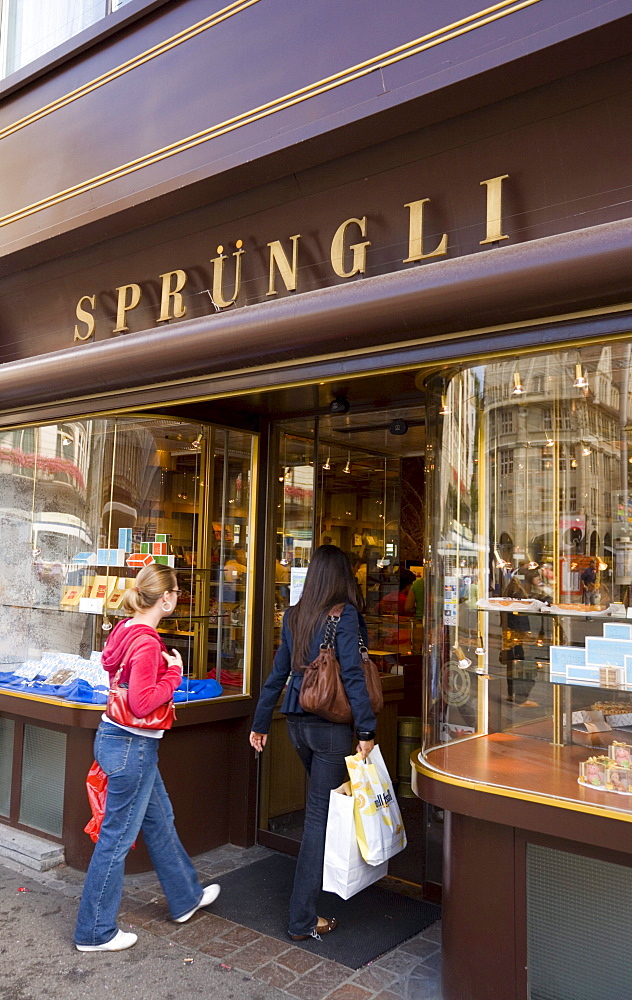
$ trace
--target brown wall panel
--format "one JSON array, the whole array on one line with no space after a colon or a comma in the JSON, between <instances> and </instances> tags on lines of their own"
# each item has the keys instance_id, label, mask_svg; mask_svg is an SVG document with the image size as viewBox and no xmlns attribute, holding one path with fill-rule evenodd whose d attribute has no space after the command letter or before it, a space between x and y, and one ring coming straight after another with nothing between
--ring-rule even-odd
<instances>
[{"instance_id":1,"label":"brown wall panel","mask_svg":"<svg viewBox=\"0 0 632 1000\"><path fill-rule=\"evenodd\" d=\"M208 291L212 286L212 258L221 244L228 255L226 294L232 294L234 241L243 239L242 288L233 313L245 305L288 297L283 281L277 281L278 296L268 297L268 242L279 239L290 252L289 236L300 233L297 293L357 281L336 276L330 261L331 240L338 226L348 218L367 216L366 277L390 271L412 270L426 281L425 270L455 257L496 253L496 249L479 245L485 234L485 191L480 181L505 173L510 175L503 187L505 247L626 217L630 185L626 167L632 154L630 132L622 126L632 113L629 85L630 59L623 59L556 84L387 143L273 183L97 245L0 279L0 360L6 361L72 346L76 304L82 295L96 295L96 340L110 339L116 322L117 287L135 281L143 290L139 306L126 315L130 331L157 329L161 274L178 267L185 270L188 280L183 292L188 318L214 316ZM435 248L444 232L448 238L447 256L416 263L403 263L408 254L408 202L427 198L425 252ZM506 322L507 312L487 294L487 322ZM563 311L577 306L575 293L557 303ZM417 326L426 326L426 316L420 313ZM89 345L79 343L75 350L84 352Z\"/></svg>"},{"instance_id":2,"label":"brown wall panel","mask_svg":"<svg viewBox=\"0 0 632 1000\"><path fill-rule=\"evenodd\" d=\"M247 160L251 162L339 130L497 67L514 67L500 78L497 97L515 91L525 58L630 14L627 3L617 0L597 11L588 0L535 2L525 6L507 1L489 18L470 19L477 7L460 0L420 5L413 0L380 0L367 18L363 0L321 0L316 4L297 4L289 0L257 0L213 26L97 86L93 82L214 13L203 0L190 0L163 6L24 89L9 95L0 107L2 158L1 251L5 254L156 197L230 171ZM317 88L307 102L283 101L270 117L251 116L208 141L199 142L201 132L281 98L442 29L441 42L393 67L375 65L367 75L353 74L335 89ZM539 75L527 74L531 84L564 71L566 61L552 57ZM423 122L418 108L413 117L399 120L398 129L407 130ZM175 155L166 148L195 136L194 146L178 146ZM591 58L604 57L595 35ZM469 20L454 33L445 29L465 17ZM576 68L576 56L567 65Z\"/></svg>"},{"instance_id":3,"label":"brown wall panel","mask_svg":"<svg viewBox=\"0 0 632 1000\"><path fill-rule=\"evenodd\" d=\"M514 835L514 829L452 813L445 813L444 843L442 938L442 987L444 1000L514 1000L515 962Z\"/></svg>"}]
</instances>

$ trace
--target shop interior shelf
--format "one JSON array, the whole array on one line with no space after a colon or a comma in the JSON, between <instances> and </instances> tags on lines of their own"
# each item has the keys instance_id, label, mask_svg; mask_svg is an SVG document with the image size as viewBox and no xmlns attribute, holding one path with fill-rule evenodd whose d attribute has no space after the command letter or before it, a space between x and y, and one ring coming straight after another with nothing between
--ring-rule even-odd
<instances>
[{"instance_id":1,"label":"shop interior shelf","mask_svg":"<svg viewBox=\"0 0 632 1000\"><path fill-rule=\"evenodd\" d=\"M585 613L579 611L573 612L567 612L559 610L539 610L507 608L500 607L494 608L468 607L464 610L489 613L512 614L532 616L538 616L545 619L550 618L572 618L581 621L588 620L601 621L612 621L624 623L629 620L623 613L590 612L588 609Z\"/></svg>"}]
</instances>

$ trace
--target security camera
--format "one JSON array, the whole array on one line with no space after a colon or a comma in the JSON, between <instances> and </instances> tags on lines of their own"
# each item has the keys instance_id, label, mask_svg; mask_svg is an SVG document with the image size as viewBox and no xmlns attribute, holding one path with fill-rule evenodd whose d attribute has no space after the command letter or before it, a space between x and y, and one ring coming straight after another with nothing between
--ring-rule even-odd
<instances>
[{"instance_id":1,"label":"security camera","mask_svg":"<svg viewBox=\"0 0 632 1000\"><path fill-rule=\"evenodd\" d=\"M338 415L345 414L349 411L350 407L349 401L345 398L341 397L339 398L335 398L329 405L329 413L332 415Z\"/></svg>"},{"instance_id":2,"label":"security camera","mask_svg":"<svg viewBox=\"0 0 632 1000\"><path fill-rule=\"evenodd\" d=\"M405 435L408 430L408 424L404 419L398 418L393 420L389 426L389 432L393 435L398 436Z\"/></svg>"}]
</instances>

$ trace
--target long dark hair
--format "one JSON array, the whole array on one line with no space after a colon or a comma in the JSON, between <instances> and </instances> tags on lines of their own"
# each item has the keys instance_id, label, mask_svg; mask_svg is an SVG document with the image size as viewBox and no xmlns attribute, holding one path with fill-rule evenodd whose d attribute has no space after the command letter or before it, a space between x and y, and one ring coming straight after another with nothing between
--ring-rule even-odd
<instances>
[{"instance_id":1,"label":"long dark hair","mask_svg":"<svg viewBox=\"0 0 632 1000\"><path fill-rule=\"evenodd\" d=\"M341 549L331 543L317 547L308 568L301 597L297 604L286 611L288 624L293 640L292 666L296 669L307 665L310 646L317 630L323 623L328 613L335 605L351 603L358 611L362 611L362 597L354 576L349 559Z\"/></svg>"}]
</instances>

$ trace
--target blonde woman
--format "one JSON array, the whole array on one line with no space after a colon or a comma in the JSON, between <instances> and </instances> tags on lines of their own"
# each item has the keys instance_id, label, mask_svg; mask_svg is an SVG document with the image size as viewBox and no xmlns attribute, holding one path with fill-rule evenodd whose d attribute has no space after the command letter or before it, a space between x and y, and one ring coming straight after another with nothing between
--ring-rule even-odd
<instances>
[{"instance_id":1,"label":"blonde woman","mask_svg":"<svg viewBox=\"0 0 632 1000\"><path fill-rule=\"evenodd\" d=\"M118 929L116 919L122 895L125 859L140 830L166 897L173 921L184 923L201 907L207 906L219 896L219 884L203 888L175 830L173 810L158 768L158 750L164 731L121 726L103 715L95 740L95 758L109 778L104 819L88 870L80 904L74 940L78 951L120 951L132 947L137 942L137 935ZM177 650L168 652L157 631L161 619L175 611L178 587L175 571L163 565L150 565L139 572L134 588L126 591L124 607L133 616L114 627L103 653L102 661L112 680L120 666L124 664L119 684L128 684L128 703L136 718L142 718L170 700L182 677L182 660Z\"/></svg>"}]
</instances>

